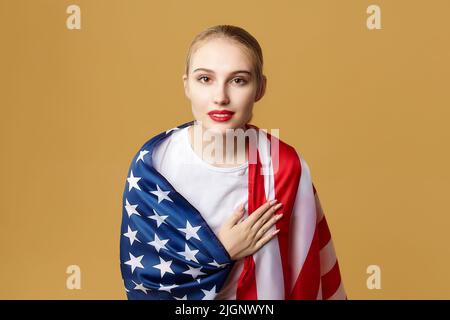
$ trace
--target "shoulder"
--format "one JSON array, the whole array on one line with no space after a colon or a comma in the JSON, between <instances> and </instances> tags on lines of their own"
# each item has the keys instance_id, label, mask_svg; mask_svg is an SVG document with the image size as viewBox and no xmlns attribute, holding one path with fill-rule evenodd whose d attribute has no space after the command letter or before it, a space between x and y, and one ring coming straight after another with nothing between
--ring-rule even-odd
<instances>
[{"instance_id":1,"label":"shoulder","mask_svg":"<svg viewBox=\"0 0 450 320\"><path fill-rule=\"evenodd\" d=\"M274 136L267 133L267 135L271 142L272 156L273 160L278 161L279 166L286 169L284 171L291 175L300 177L302 174L306 179L311 179L310 168L301 151L290 144Z\"/></svg>"},{"instance_id":2,"label":"shoulder","mask_svg":"<svg viewBox=\"0 0 450 320\"><path fill-rule=\"evenodd\" d=\"M184 136L186 127L175 127L162 132L146 140L137 151L135 154L136 158L142 151L146 152L150 152L159 153L165 150L169 146L180 142Z\"/></svg>"},{"instance_id":3,"label":"shoulder","mask_svg":"<svg viewBox=\"0 0 450 320\"><path fill-rule=\"evenodd\" d=\"M291 172L293 171L297 172L298 170L300 173L302 167L303 157L301 153L293 146L285 141L282 140L278 137L267 132L267 138L269 139L271 147L271 151L273 162L278 160L280 165L289 167Z\"/></svg>"}]
</instances>

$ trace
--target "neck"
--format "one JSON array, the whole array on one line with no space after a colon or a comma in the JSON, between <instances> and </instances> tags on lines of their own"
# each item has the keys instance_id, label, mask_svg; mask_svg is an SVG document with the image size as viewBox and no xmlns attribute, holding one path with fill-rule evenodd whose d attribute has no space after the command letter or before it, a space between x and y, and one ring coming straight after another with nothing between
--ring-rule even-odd
<instances>
[{"instance_id":1,"label":"neck","mask_svg":"<svg viewBox=\"0 0 450 320\"><path fill-rule=\"evenodd\" d=\"M248 162L246 149L247 149L248 142L246 138L240 135L233 134L233 130L227 133L222 133L212 132L206 129L200 124L196 123L188 128L188 137L192 148L197 155L206 162L217 167L235 167L244 164L247 160ZM241 129L245 132L248 126L244 125Z\"/></svg>"}]
</instances>

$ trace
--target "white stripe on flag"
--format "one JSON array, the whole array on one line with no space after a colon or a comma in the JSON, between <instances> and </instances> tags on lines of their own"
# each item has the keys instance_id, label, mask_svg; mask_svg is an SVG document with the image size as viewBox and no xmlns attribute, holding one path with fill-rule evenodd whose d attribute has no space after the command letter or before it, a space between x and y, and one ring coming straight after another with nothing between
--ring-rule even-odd
<instances>
[{"instance_id":1,"label":"white stripe on flag","mask_svg":"<svg viewBox=\"0 0 450 320\"><path fill-rule=\"evenodd\" d=\"M341 280L340 285L334 294L326 300L344 300L346 297L345 289L344 288L343 283Z\"/></svg>"},{"instance_id":2,"label":"white stripe on flag","mask_svg":"<svg viewBox=\"0 0 450 320\"><path fill-rule=\"evenodd\" d=\"M320 258L321 276L325 275L327 273L332 269L335 264L337 259L336 256L332 240L330 239L328 243L320 250Z\"/></svg>"},{"instance_id":3,"label":"white stripe on flag","mask_svg":"<svg viewBox=\"0 0 450 320\"><path fill-rule=\"evenodd\" d=\"M281 256L279 248L278 238L276 236L253 255L255 264L256 281L257 289L257 296L258 300L269 300L284 299L284 282ZM258 148L262 165L268 170L264 177L264 182L266 198L267 200L271 200L275 198L275 190L273 170L270 149L270 143L266 134L259 134ZM273 226L268 232L272 232L276 230L277 227Z\"/></svg>"},{"instance_id":4,"label":"white stripe on flag","mask_svg":"<svg viewBox=\"0 0 450 320\"><path fill-rule=\"evenodd\" d=\"M317 210L317 224L319 224L322 220L324 217L324 213L321 205L320 200L318 197L318 194L316 189L315 200L315 202Z\"/></svg>"},{"instance_id":5,"label":"white stripe on flag","mask_svg":"<svg viewBox=\"0 0 450 320\"><path fill-rule=\"evenodd\" d=\"M290 226L291 230L290 231L290 251L292 254L291 264L292 262L292 275L290 292L291 292L299 275L305 261L311 245L314 234L316 223L316 210L314 193L309 168L305 160L298 154L301 164L301 175L299 185L294 203Z\"/></svg>"},{"instance_id":6,"label":"white stripe on flag","mask_svg":"<svg viewBox=\"0 0 450 320\"><path fill-rule=\"evenodd\" d=\"M322 293L322 284L320 279L319 287L318 296L317 294L316 300L323 300Z\"/></svg>"}]
</instances>

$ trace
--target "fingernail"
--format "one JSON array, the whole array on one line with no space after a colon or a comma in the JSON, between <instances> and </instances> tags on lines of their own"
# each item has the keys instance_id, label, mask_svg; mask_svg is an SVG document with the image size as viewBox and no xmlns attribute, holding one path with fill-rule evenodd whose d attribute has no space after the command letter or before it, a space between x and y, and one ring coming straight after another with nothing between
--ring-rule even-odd
<instances>
[{"instance_id":1,"label":"fingernail","mask_svg":"<svg viewBox=\"0 0 450 320\"><path fill-rule=\"evenodd\" d=\"M282 203L279 203L273 208L277 209L281 207L282 205Z\"/></svg>"},{"instance_id":2,"label":"fingernail","mask_svg":"<svg viewBox=\"0 0 450 320\"><path fill-rule=\"evenodd\" d=\"M277 230L272 233L272 235L277 235L275 234L279 233L280 229Z\"/></svg>"},{"instance_id":3,"label":"fingernail","mask_svg":"<svg viewBox=\"0 0 450 320\"><path fill-rule=\"evenodd\" d=\"M270 201L270 205L272 205L276 203L277 201L277 199L272 200Z\"/></svg>"},{"instance_id":4,"label":"fingernail","mask_svg":"<svg viewBox=\"0 0 450 320\"><path fill-rule=\"evenodd\" d=\"M277 220L281 219L282 218L284 214L281 214L277 215Z\"/></svg>"}]
</instances>

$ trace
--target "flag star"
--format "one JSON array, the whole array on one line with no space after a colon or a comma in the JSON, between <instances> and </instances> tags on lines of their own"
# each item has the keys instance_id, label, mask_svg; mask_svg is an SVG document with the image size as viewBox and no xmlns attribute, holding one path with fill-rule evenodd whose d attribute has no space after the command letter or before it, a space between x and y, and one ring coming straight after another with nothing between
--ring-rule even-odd
<instances>
[{"instance_id":1,"label":"flag star","mask_svg":"<svg viewBox=\"0 0 450 320\"><path fill-rule=\"evenodd\" d=\"M122 234L130 240L130 245L132 245L134 241L140 242L139 238L138 240L136 236L136 235L138 231L132 231L130 227L129 225L127 233Z\"/></svg>"},{"instance_id":2,"label":"flag star","mask_svg":"<svg viewBox=\"0 0 450 320\"><path fill-rule=\"evenodd\" d=\"M168 285L166 286L162 284L160 284L160 288L158 290L162 291L166 291L170 293L171 293L171 290L179 286L175 284L171 285Z\"/></svg>"},{"instance_id":3,"label":"flag star","mask_svg":"<svg viewBox=\"0 0 450 320\"><path fill-rule=\"evenodd\" d=\"M142 255L138 257L133 256L130 252L129 254L130 258L131 259L127 261L124 263L131 266L132 274L136 268L144 268L144 267L141 263L141 261L144 256L145 255Z\"/></svg>"},{"instance_id":4,"label":"flag star","mask_svg":"<svg viewBox=\"0 0 450 320\"><path fill-rule=\"evenodd\" d=\"M185 295L181 298L179 298L174 296L175 299L178 300L187 300L187 295Z\"/></svg>"},{"instance_id":5,"label":"flag star","mask_svg":"<svg viewBox=\"0 0 450 320\"><path fill-rule=\"evenodd\" d=\"M165 244L170 240L168 239L163 240L159 239L159 238L155 232L155 240L150 242L148 242L148 244L154 246L157 251L158 252L159 252L161 248L168 250L165 246Z\"/></svg>"},{"instance_id":6,"label":"flag star","mask_svg":"<svg viewBox=\"0 0 450 320\"><path fill-rule=\"evenodd\" d=\"M200 283L201 278L200 278L196 280L198 281L196 282Z\"/></svg>"},{"instance_id":7,"label":"flag star","mask_svg":"<svg viewBox=\"0 0 450 320\"><path fill-rule=\"evenodd\" d=\"M138 184L136 183L142 178L140 177L134 177L132 170L131 169L130 175L131 176L127 178L127 180L129 184L129 191L133 190L131 189L133 188L137 188L135 189L141 190Z\"/></svg>"},{"instance_id":8,"label":"flag star","mask_svg":"<svg viewBox=\"0 0 450 320\"><path fill-rule=\"evenodd\" d=\"M132 205L129 203L127 199L126 198L126 203L125 208L127 212L128 216L129 217L130 217L134 214L140 216L139 212L136 209L138 205Z\"/></svg>"},{"instance_id":9,"label":"flag star","mask_svg":"<svg viewBox=\"0 0 450 320\"><path fill-rule=\"evenodd\" d=\"M136 282L132 281L136 286L133 288L136 290L140 290L144 292L146 294L147 294L147 290L152 290L148 288L147 288L142 284L144 283L137 284Z\"/></svg>"},{"instance_id":10,"label":"flag star","mask_svg":"<svg viewBox=\"0 0 450 320\"><path fill-rule=\"evenodd\" d=\"M216 287L214 284L214 287L210 290L201 289L205 295L202 299L203 300L214 300L215 297L217 293L216 292Z\"/></svg>"},{"instance_id":11,"label":"flag star","mask_svg":"<svg viewBox=\"0 0 450 320\"><path fill-rule=\"evenodd\" d=\"M200 226L193 227L187 220L186 228L176 228L179 230L185 233L186 233L186 240L188 240L192 237L197 238L195 239L201 240L197 234L197 231L202 227Z\"/></svg>"},{"instance_id":12,"label":"flag star","mask_svg":"<svg viewBox=\"0 0 450 320\"><path fill-rule=\"evenodd\" d=\"M198 263L199 263L196 257L194 256L200 251L198 250L191 250L188 246L186 242L185 245L185 251L180 252L176 252L179 254L184 256L187 261L194 261Z\"/></svg>"},{"instance_id":13,"label":"flag star","mask_svg":"<svg viewBox=\"0 0 450 320\"><path fill-rule=\"evenodd\" d=\"M222 268L226 266L227 264L228 263L220 264L214 260L212 260L214 261L207 264L214 266L218 268Z\"/></svg>"},{"instance_id":14,"label":"flag star","mask_svg":"<svg viewBox=\"0 0 450 320\"><path fill-rule=\"evenodd\" d=\"M159 256L160 262L160 264L152 266L155 268L159 269L161 273L161 278L163 277L165 273L169 273L174 274L174 273L170 267L171 263L172 265L172 260L165 261L160 257Z\"/></svg>"},{"instance_id":15,"label":"flag star","mask_svg":"<svg viewBox=\"0 0 450 320\"><path fill-rule=\"evenodd\" d=\"M170 129L166 131L166 135L170 133L172 131L180 130L180 128L176 127L171 129Z\"/></svg>"},{"instance_id":16,"label":"flag star","mask_svg":"<svg viewBox=\"0 0 450 320\"><path fill-rule=\"evenodd\" d=\"M183 272L184 274L188 274L192 276L195 280L199 275L204 275L207 274L201 271L202 267L196 268L192 267L189 265L187 265L189 269ZM199 278L198 281L200 280Z\"/></svg>"},{"instance_id":17,"label":"flag star","mask_svg":"<svg viewBox=\"0 0 450 320\"><path fill-rule=\"evenodd\" d=\"M169 195L170 191L162 191L159 186L160 185L155 185L157 186L157 190L155 191L150 191L150 192L158 197L158 205L161 201L165 200L169 200L167 201L174 202L168 197L168 193Z\"/></svg>"},{"instance_id":18,"label":"flag star","mask_svg":"<svg viewBox=\"0 0 450 320\"><path fill-rule=\"evenodd\" d=\"M163 223L167 224L164 220L168 218L168 216L163 216L159 215L153 208L154 215L150 216L147 217L154 220L157 222L157 229Z\"/></svg>"},{"instance_id":19,"label":"flag star","mask_svg":"<svg viewBox=\"0 0 450 320\"><path fill-rule=\"evenodd\" d=\"M139 160L143 160L141 161L144 162L144 156L150 152L146 150L142 150L141 152L140 150L140 153L136 161L136 164Z\"/></svg>"}]
</instances>

